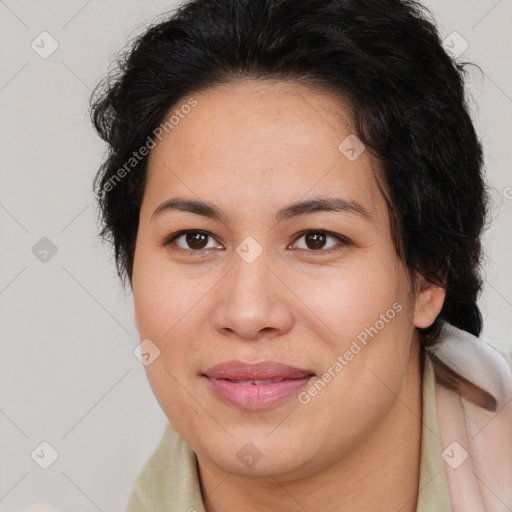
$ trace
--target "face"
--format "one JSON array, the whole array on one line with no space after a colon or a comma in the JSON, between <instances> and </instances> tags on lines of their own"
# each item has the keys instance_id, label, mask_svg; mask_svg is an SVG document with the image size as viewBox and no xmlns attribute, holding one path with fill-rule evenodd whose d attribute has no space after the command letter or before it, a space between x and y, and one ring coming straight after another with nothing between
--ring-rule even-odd
<instances>
[{"instance_id":1,"label":"face","mask_svg":"<svg viewBox=\"0 0 512 512\"><path fill-rule=\"evenodd\" d=\"M408 382L411 365L416 364L414 328L424 321L406 269L397 258L390 233L387 207L377 184L378 166L367 151L361 152L353 133L349 105L303 85L248 80L224 85L192 95L197 104L161 139L151 153L136 245L132 282L137 326L142 339L149 339L161 353L146 369L152 389L168 419L201 460L239 475L290 474L316 470L344 456L371 437L390 414Z\"/></svg>"}]
</instances>

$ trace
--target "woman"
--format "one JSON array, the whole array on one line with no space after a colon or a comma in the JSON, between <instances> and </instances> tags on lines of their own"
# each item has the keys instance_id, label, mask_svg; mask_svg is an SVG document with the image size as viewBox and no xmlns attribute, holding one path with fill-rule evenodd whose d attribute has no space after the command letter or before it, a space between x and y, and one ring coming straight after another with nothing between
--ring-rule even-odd
<instances>
[{"instance_id":1,"label":"woman","mask_svg":"<svg viewBox=\"0 0 512 512\"><path fill-rule=\"evenodd\" d=\"M509 510L512 506L512 387L510 370L501 355L479 337L483 321L476 303L481 287L481 235L488 203L482 174L482 151L464 100L463 69L446 55L434 25L420 5L406 0L194 0L183 5L172 17L148 29L125 56L118 71L95 95L92 114L97 130L110 147L96 183L104 225L102 234L113 242L119 273L130 280L143 360L153 391L170 422L160 444L135 484L128 510L251 511L460 511Z\"/></svg>"}]
</instances>

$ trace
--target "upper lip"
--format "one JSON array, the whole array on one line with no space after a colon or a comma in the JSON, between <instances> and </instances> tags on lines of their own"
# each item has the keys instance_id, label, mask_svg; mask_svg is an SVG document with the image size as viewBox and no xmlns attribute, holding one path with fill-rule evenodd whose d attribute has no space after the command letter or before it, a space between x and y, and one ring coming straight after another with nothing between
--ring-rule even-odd
<instances>
[{"instance_id":1,"label":"upper lip","mask_svg":"<svg viewBox=\"0 0 512 512\"><path fill-rule=\"evenodd\" d=\"M257 363L250 363L239 361L228 361L216 365L205 371L205 375L211 378L217 379L238 380L254 380L277 379L298 379L312 376L313 372L304 369L273 361L265 361Z\"/></svg>"}]
</instances>

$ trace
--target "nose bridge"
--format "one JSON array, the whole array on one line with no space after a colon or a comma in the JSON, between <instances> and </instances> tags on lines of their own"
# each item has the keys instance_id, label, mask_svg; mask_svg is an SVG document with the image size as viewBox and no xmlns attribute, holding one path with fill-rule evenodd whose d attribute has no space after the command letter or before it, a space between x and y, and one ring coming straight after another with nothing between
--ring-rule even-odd
<instances>
[{"instance_id":1,"label":"nose bridge","mask_svg":"<svg viewBox=\"0 0 512 512\"><path fill-rule=\"evenodd\" d=\"M233 261L234 266L229 278L229 294L226 298L233 303L231 306L239 305L248 311L256 309L261 310L268 306L268 301L272 300L271 293L270 278L272 274L269 269L271 265L270 259L263 251L254 261L248 260L238 254L234 256Z\"/></svg>"},{"instance_id":2,"label":"nose bridge","mask_svg":"<svg viewBox=\"0 0 512 512\"><path fill-rule=\"evenodd\" d=\"M266 251L262 250L258 256L254 258L254 251L251 257L247 257L255 247L244 252L244 245L240 244L236 254L233 254L233 267L225 278L216 309L214 323L217 330L225 332L235 332L241 337L253 339L264 329L267 334L271 330L278 332L283 332L289 329L292 321L291 312L286 303L287 299L283 285L275 277L271 269L273 265L272 259Z\"/></svg>"}]
</instances>

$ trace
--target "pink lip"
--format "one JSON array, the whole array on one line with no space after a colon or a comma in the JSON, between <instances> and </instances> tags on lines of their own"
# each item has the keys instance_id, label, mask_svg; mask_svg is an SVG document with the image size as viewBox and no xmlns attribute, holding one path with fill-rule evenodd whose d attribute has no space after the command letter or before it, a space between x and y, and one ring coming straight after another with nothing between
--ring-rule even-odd
<instances>
[{"instance_id":1,"label":"pink lip","mask_svg":"<svg viewBox=\"0 0 512 512\"><path fill-rule=\"evenodd\" d=\"M268 408L296 393L307 384L314 375L312 372L280 363L269 361L252 364L236 361L231 361L215 365L203 374L207 377L213 391L222 399L239 408L252 410ZM272 383L244 384L235 381L268 380L270 379L277 381Z\"/></svg>"}]
</instances>

